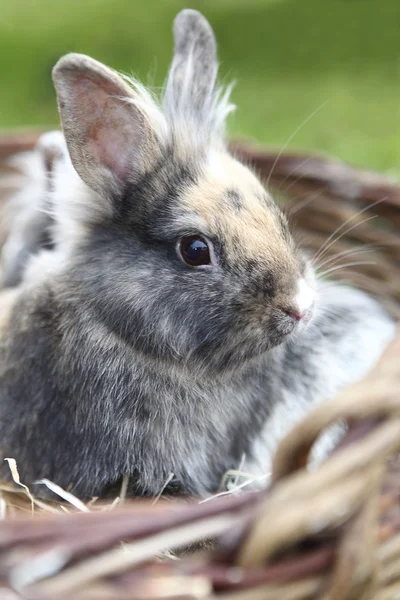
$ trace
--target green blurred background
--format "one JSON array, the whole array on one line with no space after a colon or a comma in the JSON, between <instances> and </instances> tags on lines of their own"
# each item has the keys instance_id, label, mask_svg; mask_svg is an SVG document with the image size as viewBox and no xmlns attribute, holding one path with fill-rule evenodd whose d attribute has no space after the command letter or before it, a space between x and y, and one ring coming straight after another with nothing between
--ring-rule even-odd
<instances>
[{"instance_id":1,"label":"green blurred background","mask_svg":"<svg viewBox=\"0 0 400 600\"><path fill-rule=\"evenodd\" d=\"M336 155L348 162L365 167L400 174L400 0L27 0L0 0L0 128L55 125L58 120L50 70L61 54L71 51L87 53L115 68L134 75L156 87L162 85L172 53L171 23L176 13L186 6L203 11L214 27L219 45L222 80L237 80L232 98L239 108L229 121L229 133L281 148L303 122L288 147L297 149L304 148Z\"/></svg>"}]
</instances>

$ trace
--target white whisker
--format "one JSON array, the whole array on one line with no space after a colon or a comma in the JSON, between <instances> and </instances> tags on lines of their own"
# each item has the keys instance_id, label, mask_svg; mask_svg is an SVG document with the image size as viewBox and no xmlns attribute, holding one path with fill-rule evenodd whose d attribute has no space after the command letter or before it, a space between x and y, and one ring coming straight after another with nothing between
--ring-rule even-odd
<instances>
[{"instance_id":1,"label":"white whisker","mask_svg":"<svg viewBox=\"0 0 400 600\"><path fill-rule=\"evenodd\" d=\"M327 100L319 106L300 124L290 136L276 157L272 166L266 183L266 187L268 188L271 177L276 166L283 153L289 144L295 136L302 128L304 126L329 102Z\"/></svg>"},{"instance_id":2,"label":"white whisker","mask_svg":"<svg viewBox=\"0 0 400 600\"><path fill-rule=\"evenodd\" d=\"M336 261L340 258L344 256L350 256L359 254L363 254L373 252L376 248L369 245L367 246L358 248L354 248L340 252L326 259L321 263L316 265L316 269L320 269L325 265Z\"/></svg>"},{"instance_id":3,"label":"white whisker","mask_svg":"<svg viewBox=\"0 0 400 600\"><path fill-rule=\"evenodd\" d=\"M301 179L303 175L302 173L295 178L285 189L281 189L286 181L296 173L296 170L302 167L310 161L314 157L310 156L303 161L298 165L290 172L286 175L280 184L278 191L281 191L285 193L289 191L293 185L294 185Z\"/></svg>"},{"instance_id":4,"label":"white whisker","mask_svg":"<svg viewBox=\"0 0 400 600\"><path fill-rule=\"evenodd\" d=\"M317 190L317 191L310 196L309 196L303 201L296 204L287 214L288 216L292 216L296 214L301 210L316 200L316 199L320 194L320 190ZM296 197L301 199L301 196Z\"/></svg>"},{"instance_id":5,"label":"white whisker","mask_svg":"<svg viewBox=\"0 0 400 600\"><path fill-rule=\"evenodd\" d=\"M325 276L328 274L340 269L342 269L354 266L365 265L377 265L376 261L354 261L356 262L351 262L336 266L326 270L321 273L321 276Z\"/></svg>"},{"instance_id":6,"label":"white whisker","mask_svg":"<svg viewBox=\"0 0 400 600\"><path fill-rule=\"evenodd\" d=\"M311 260L312 264L315 264L316 259L323 256L327 251L331 247L347 234L361 225L367 222L377 218L378 215L374 215L362 220L346 230L339 236L333 239L324 249L322 253L319 251L313 256ZM332 239L332 236L329 237ZM328 238L327 242L330 239Z\"/></svg>"},{"instance_id":7,"label":"white whisker","mask_svg":"<svg viewBox=\"0 0 400 600\"><path fill-rule=\"evenodd\" d=\"M353 215L341 224L327 239L316 254L314 255L312 260L314 261L333 244L326 246L326 244L330 242L331 239L349 223L362 214L368 210L381 203L385 201L388 197L384 197L368 205ZM343 235L349 231L350 231L354 228L347 230ZM336 238L335 242L343 236L338 237L340 238ZM361 224L366 221L362 221L358 224ZM374 215L374 216L370 218L374 218L378 215Z\"/></svg>"}]
</instances>

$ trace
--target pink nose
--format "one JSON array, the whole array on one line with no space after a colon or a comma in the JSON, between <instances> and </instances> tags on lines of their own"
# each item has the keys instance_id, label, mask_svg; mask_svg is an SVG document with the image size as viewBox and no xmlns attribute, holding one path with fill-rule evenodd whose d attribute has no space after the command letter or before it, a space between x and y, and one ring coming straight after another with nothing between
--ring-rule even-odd
<instances>
[{"instance_id":1,"label":"pink nose","mask_svg":"<svg viewBox=\"0 0 400 600\"><path fill-rule=\"evenodd\" d=\"M304 317L307 312L308 311L303 311L303 312L288 310L284 310L285 313L292 318L298 321L299 321Z\"/></svg>"}]
</instances>

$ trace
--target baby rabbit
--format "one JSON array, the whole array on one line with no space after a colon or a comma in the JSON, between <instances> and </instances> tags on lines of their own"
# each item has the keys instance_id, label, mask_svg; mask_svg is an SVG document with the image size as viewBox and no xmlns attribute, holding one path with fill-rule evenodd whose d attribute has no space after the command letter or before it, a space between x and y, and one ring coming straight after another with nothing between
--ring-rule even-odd
<instances>
[{"instance_id":1,"label":"baby rabbit","mask_svg":"<svg viewBox=\"0 0 400 600\"><path fill-rule=\"evenodd\" d=\"M71 54L60 59L53 71L63 129L73 169L60 160L55 171L53 202L55 248L32 257L1 335L0 442L2 457L15 457L24 483L46 477L84 497L108 495L129 473L130 494L155 495L169 479L166 493L203 496L216 491L224 473L246 456L249 464L266 471L277 442L312 404L333 396L339 389L363 376L375 363L394 332L394 325L378 305L361 292L334 286L324 289L317 281L309 260L292 239L286 218L253 173L227 153L223 134L225 118L232 109L227 96L216 87L217 64L215 39L207 21L195 10L185 10L174 20L175 52L166 88L160 105L143 87L86 56Z\"/></svg>"},{"instance_id":2,"label":"baby rabbit","mask_svg":"<svg viewBox=\"0 0 400 600\"><path fill-rule=\"evenodd\" d=\"M32 255L36 254L42 248L51 248L53 244L51 231L52 225L51 209L49 196L53 186L53 173L56 161L67 160L67 151L62 133L58 131L52 131L41 136L33 153L27 153L22 158L22 168L27 171L28 183L22 190L11 197L6 206L3 226L8 227L10 231L1 253L1 286L5 288L17 286L21 282L26 267Z\"/></svg>"}]
</instances>

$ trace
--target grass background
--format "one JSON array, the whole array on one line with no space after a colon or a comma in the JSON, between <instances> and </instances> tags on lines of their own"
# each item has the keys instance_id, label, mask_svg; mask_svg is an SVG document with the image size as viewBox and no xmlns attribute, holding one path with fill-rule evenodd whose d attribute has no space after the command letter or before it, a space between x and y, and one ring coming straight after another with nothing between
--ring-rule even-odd
<instances>
[{"instance_id":1,"label":"grass background","mask_svg":"<svg viewBox=\"0 0 400 600\"><path fill-rule=\"evenodd\" d=\"M213 25L218 39L222 78L238 80L232 97L239 110L230 120L229 129L232 135L243 136L271 146L282 147L301 124L309 117L288 146L296 149L303 148L330 153L356 165L400 174L400 0L27 0L0 0L0 128L55 125L58 121L55 98L50 76L51 67L62 54L71 51L87 53L117 69L133 74L155 86L160 86L164 80L172 52L171 23L177 11L187 6L203 11Z\"/></svg>"}]
</instances>

